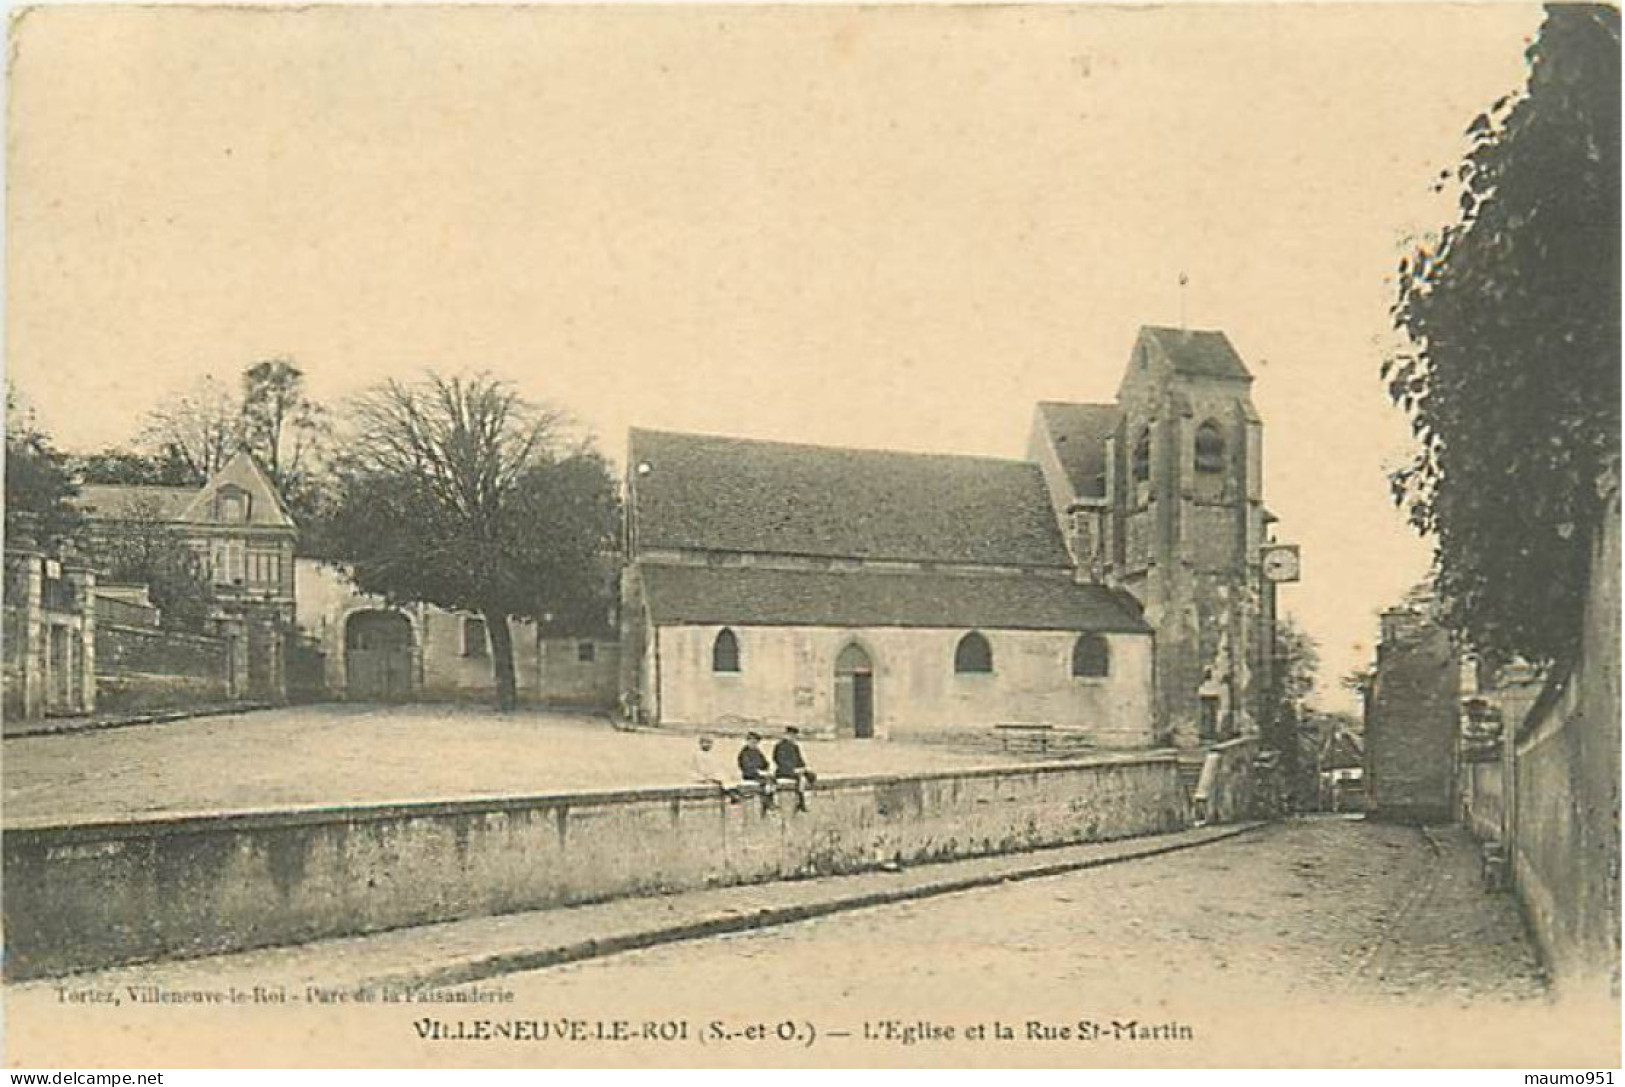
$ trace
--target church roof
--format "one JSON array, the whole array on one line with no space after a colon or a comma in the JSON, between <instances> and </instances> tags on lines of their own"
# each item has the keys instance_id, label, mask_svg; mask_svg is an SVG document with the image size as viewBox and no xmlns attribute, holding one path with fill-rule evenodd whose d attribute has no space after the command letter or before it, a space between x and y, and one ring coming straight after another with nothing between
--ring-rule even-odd
<instances>
[{"instance_id":1,"label":"church roof","mask_svg":"<svg viewBox=\"0 0 1625 1087\"><path fill-rule=\"evenodd\" d=\"M1115 433L1122 417L1120 409L1113 405L1054 402L1040 402L1037 411L1074 494L1078 497L1106 498L1106 439Z\"/></svg>"},{"instance_id":2,"label":"church roof","mask_svg":"<svg viewBox=\"0 0 1625 1087\"><path fill-rule=\"evenodd\" d=\"M634 429L629 440L632 513L639 550L648 548L1062 568L1069 562L1039 468L1027 462L980 457L859 450Z\"/></svg>"},{"instance_id":3,"label":"church roof","mask_svg":"<svg viewBox=\"0 0 1625 1087\"><path fill-rule=\"evenodd\" d=\"M1251 380L1251 375L1226 335L1220 331L1188 330L1147 326L1141 329L1143 335L1153 340L1169 360L1176 372L1183 375Z\"/></svg>"},{"instance_id":4,"label":"church roof","mask_svg":"<svg viewBox=\"0 0 1625 1087\"><path fill-rule=\"evenodd\" d=\"M1132 605L1114 591L1100 585L1082 585L1065 578L1006 573L960 574L925 572L783 570L758 567L720 567L647 564L641 567L646 601L656 624L688 624L1056 630L1143 634L1151 630Z\"/></svg>"}]
</instances>

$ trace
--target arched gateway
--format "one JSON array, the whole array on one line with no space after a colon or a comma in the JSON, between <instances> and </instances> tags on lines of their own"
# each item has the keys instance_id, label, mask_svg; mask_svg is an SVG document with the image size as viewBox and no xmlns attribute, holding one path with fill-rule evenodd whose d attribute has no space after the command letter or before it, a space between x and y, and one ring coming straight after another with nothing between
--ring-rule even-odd
<instances>
[{"instance_id":1,"label":"arched gateway","mask_svg":"<svg viewBox=\"0 0 1625 1087\"><path fill-rule=\"evenodd\" d=\"M390 701L410 698L413 690L413 630L410 620L399 612L380 610L363 610L350 615L345 624L345 665L347 698L360 701Z\"/></svg>"}]
</instances>

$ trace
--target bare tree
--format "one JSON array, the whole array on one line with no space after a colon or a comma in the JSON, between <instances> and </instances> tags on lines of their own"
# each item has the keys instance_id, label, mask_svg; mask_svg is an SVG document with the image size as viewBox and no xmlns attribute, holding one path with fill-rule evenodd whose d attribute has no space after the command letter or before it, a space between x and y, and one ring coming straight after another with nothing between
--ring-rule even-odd
<instances>
[{"instance_id":1,"label":"bare tree","mask_svg":"<svg viewBox=\"0 0 1625 1087\"><path fill-rule=\"evenodd\" d=\"M149 413L139 441L158 455L179 460L193 476L193 482L201 484L221 468L243 445L245 436L242 404L229 388L212 376L204 376L187 393Z\"/></svg>"},{"instance_id":2,"label":"bare tree","mask_svg":"<svg viewBox=\"0 0 1625 1087\"><path fill-rule=\"evenodd\" d=\"M613 544L618 514L613 477L606 462L584 442L570 441L561 411L525 401L509 384L486 375L447 378L433 373L417 384L389 381L360 396L352 405L345 454L339 465L339 497L331 524L333 556L349 563L357 587L397 602L421 601L483 615L489 635L499 707L511 709L518 699L509 617L545 620L608 608L600 556Z\"/></svg>"}]
</instances>

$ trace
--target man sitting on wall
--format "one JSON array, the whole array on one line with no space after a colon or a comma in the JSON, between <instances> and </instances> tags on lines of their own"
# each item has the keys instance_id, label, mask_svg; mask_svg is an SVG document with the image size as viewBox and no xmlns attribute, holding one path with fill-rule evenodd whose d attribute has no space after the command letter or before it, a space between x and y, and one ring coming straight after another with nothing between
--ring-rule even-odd
<instances>
[{"instance_id":1,"label":"man sitting on wall","mask_svg":"<svg viewBox=\"0 0 1625 1087\"><path fill-rule=\"evenodd\" d=\"M713 785L720 789L730 802L737 802L739 798L739 791L729 786L729 774L725 763L719 753L715 752L713 738L708 735L701 735L698 739L698 745L691 757L690 769L693 778L697 783Z\"/></svg>"},{"instance_id":2,"label":"man sitting on wall","mask_svg":"<svg viewBox=\"0 0 1625 1087\"><path fill-rule=\"evenodd\" d=\"M797 795L797 810L807 811L806 791L816 780L816 775L807 766L796 738L800 732L794 725L785 729L785 736L776 743L772 753L774 775L777 780L790 782Z\"/></svg>"},{"instance_id":3,"label":"man sitting on wall","mask_svg":"<svg viewBox=\"0 0 1625 1087\"><path fill-rule=\"evenodd\" d=\"M760 750L761 735L750 731L737 757L737 761L740 772L745 781L757 784L761 788L763 796L763 811L775 808L775 797L776 786L770 764L766 756Z\"/></svg>"}]
</instances>

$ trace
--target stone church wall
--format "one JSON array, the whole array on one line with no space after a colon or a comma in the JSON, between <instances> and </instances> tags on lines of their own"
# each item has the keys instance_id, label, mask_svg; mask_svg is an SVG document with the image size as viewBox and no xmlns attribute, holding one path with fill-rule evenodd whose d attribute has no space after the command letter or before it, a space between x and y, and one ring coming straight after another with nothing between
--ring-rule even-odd
<instances>
[{"instance_id":1,"label":"stone church wall","mask_svg":"<svg viewBox=\"0 0 1625 1087\"><path fill-rule=\"evenodd\" d=\"M992 647L995 670L990 674L955 674L954 651L965 629L733 627L740 644L740 672L713 673L711 651L721 626L668 626L659 628L660 724L674 726L793 725L826 733L835 731L835 658L850 641L865 647L874 664L875 732L880 737L988 728L998 724L1044 724L1088 730L1098 744L1139 748L1152 744L1151 639L1145 635L1106 635L1111 655L1110 676L1101 679L1074 677L1070 671L1075 632L982 630Z\"/></svg>"}]
</instances>

